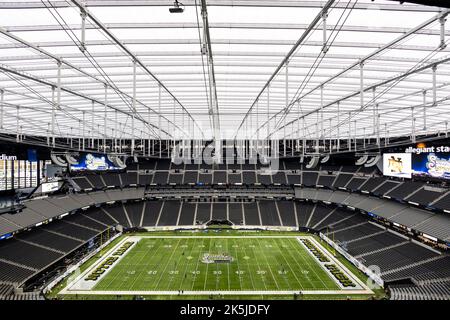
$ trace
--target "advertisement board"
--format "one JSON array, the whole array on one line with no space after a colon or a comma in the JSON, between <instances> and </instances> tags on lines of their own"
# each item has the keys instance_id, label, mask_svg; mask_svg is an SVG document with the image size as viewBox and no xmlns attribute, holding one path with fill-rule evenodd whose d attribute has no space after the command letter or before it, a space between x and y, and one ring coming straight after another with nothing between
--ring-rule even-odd
<instances>
[{"instance_id":1,"label":"advertisement board","mask_svg":"<svg viewBox=\"0 0 450 320\"><path fill-rule=\"evenodd\" d=\"M412 157L410 153L384 153L383 156L383 175L401 178L412 178Z\"/></svg>"},{"instance_id":2,"label":"advertisement board","mask_svg":"<svg viewBox=\"0 0 450 320\"><path fill-rule=\"evenodd\" d=\"M75 165L70 165L70 170L75 171L79 171L83 170L94 171L118 170L121 168L115 166L104 154L87 153L85 154L81 154L79 158L79 163Z\"/></svg>"}]
</instances>

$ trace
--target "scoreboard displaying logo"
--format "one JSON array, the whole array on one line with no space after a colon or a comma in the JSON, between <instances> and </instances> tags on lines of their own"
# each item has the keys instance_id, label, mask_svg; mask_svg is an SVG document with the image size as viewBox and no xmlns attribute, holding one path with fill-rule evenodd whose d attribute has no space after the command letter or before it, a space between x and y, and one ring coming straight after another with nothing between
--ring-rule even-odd
<instances>
[{"instance_id":1,"label":"scoreboard displaying logo","mask_svg":"<svg viewBox=\"0 0 450 320\"><path fill-rule=\"evenodd\" d=\"M387 153L383 155L383 175L388 176L403 178L412 178L412 168L411 153Z\"/></svg>"}]
</instances>

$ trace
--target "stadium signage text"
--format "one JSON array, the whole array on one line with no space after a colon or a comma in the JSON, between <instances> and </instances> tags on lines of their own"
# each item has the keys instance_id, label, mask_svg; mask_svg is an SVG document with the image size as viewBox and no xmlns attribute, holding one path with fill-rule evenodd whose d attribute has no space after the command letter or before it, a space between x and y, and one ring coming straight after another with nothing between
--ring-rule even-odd
<instances>
[{"instance_id":1,"label":"stadium signage text","mask_svg":"<svg viewBox=\"0 0 450 320\"><path fill-rule=\"evenodd\" d=\"M413 153L417 154L426 153L443 153L450 152L450 147L448 146L440 146L436 147L432 146L433 147L425 147L417 148L409 147L405 149L405 152L408 153Z\"/></svg>"},{"instance_id":2,"label":"stadium signage text","mask_svg":"<svg viewBox=\"0 0 450 320\"><path fill-rule=\"evenodd\" d=\"M17 156L10 156L5 154L1 154L0 156L0 160L17 160Z\"/></svg>"}]
</instances>

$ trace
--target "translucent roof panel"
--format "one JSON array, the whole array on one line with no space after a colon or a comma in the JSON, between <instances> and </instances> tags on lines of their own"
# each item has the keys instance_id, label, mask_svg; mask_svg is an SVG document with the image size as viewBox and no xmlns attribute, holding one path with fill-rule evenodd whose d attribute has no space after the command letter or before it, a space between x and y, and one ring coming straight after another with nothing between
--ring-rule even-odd
<instances>
[{"instance_id":1,"label":"translucent roof panel","mask_svg":"<svg viewBox=\"0 0 450 320\"><path fill-rule=\"evenodd\" d=\"M186 139L277 138L335 138L360 137L373 138L380 134L392 136L410 135L413 128L418 136L446 130L450 118L448 89L450 84L450 29L445 20L449 9L381 0L349 0L345 1L299 0L184 0L184 13L169 13L174 1L150 0L72 0L0 1L0 53L1 127L4 132L44 136L48 135L81 137Z\"/></svg>"}]
</instances>

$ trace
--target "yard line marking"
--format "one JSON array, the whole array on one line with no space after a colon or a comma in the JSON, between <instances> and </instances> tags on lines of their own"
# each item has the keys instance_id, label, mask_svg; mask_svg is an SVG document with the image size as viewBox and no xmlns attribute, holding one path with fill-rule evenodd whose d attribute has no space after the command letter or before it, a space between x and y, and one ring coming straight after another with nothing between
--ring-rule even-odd
<instances>
[{"instance_id":1,"label":"yard line marking","mask_svg":"<svg viewBox=\"0 0 450 320\"><path fill-rule=\"evenodd\" d=\"M266 263L272 277L277 288L278 289L280 289L278 283L275 278L270 267L270 265L266 256L263 250L261 250L262 255L266 261ZM259 249L262 249L261 245L258 238L257 240L256 238L256 242L257 242L259 247L261 248Z\"/></svg>"},{"instance_id":2,"label":"yard line marking","mask_svg":"<svg viewBox=\"0 0 450 320\"><path fill-rule=\"evenodd\" d=\"M242 290L242 279L240 275L240 272L238 275L240 290ZM239 265L239 259L236 260L237 264L237 266L239 273L241 270L241 269ZM237 248L235 246L234 250L235 248L235 255L238 256ZM234 240L233 243L235 243Z\"/></svg>"},{"instance_id":3,"label":"yard line marking","mask_svg":"<svg viewBox=\"0 0 450 320\"><path fill-rule=\"evenodd\" d=\"M192 290L194 289L194 285L197 277L197 274L196 274L192 276L192 280L191 289ZM200 260L200 256L198 256L197 259L196 266L194 271L195 273L198 269L198 267ZM204 238L202 238L201 246L202 245L204 245Z\"/></svg>"},{"instance_id":4,"label":"yard line marking","mask_svg":"<svg viewBox=\"0 0 450 320\"><path fill-rule=\"evenodd\" d=\"M136 276L134 280L134 282L133 280L130 286L130 289L133 289L134 285L136 281L137 280L141 278L140 276L142 273L142 269ZM139 260L139 261L136 265L136 267L139 267L143 259L146 258L150 251L146 251L141 257ZM138 245L137 243L136 245Z\"/></svg>"},{"instance_id":5,"label":"yard line marking","mask_svg":"<svg viewBox=\"0 0 450 320\"><path fill-rule=\"evenodd\" d=\"M178 240L177 243L176 248L173 250L171 250L171 254L164 267L164 270L161 272L161 276L160 276L156 285L156 287L159 287L159 284L163 276L166 271L167 267L171 261L174 253L180 242L180 240Z\"/></svg>"},{"instance_id":6,"label":"yard line marking","mask_svg":"<svg viewBox=\"0 0 450 320\"><path fill-rule=\"evenodd\" d=\"M299 264L298 258L292 255L290 250L288 250L288 254L294 261L296 265L301 269L303 264L305 266L309 269L307 270L309 273L310 269L313 273L315 273L314 271L315 265L310 264L308 260L309 256L307 252L305 257L303 254L298 256L302 262L303 263ZM303 278L308 282L310 287L313 288L315 287L314 280L307 276ZM293 243L290 240L286 242L288 243L290 248L297 249L299 246L297 242ZM306 251L304 247L300 246L303 250L304 251ZM319 275L315 274L316 278L317 277ZM316 263L314 259L313 261L315 263Z\"/></svg>"},{"instance_id":7,"label":"yard line marking","mask_svg":"<svg viewBox=\"0 0 450 320\"><path fill-rule=\"evenodd\" d=\"M163 249L163 240L162 242L159 238L158 240L160 241L155 241L155 245L156 243L157 245L156 251L152 252L154 257L159 257L160 259L159 261L163 260L162 259L162 257L160 253L159 252L162 247ZM151 264L152 266L156 267L155 271L157 271L157 275L162 272L159 267L163 266L159 263L157 265ZM157 277L153 277L150 279L154 280L151 282L151 285L154 289L155 287L155 282L157 281Z\"/></svg>"},{"instance_id":8,"label":"yard line marking","mask_svg":"<svg viewBox=\"0 0 450 320\"><path fill-rule=\"evenodd\" d=\"M298 278L295 271L292 269L291 265L284 255L282 251L279 247L278 242L277 244L276 239L274 239L275 244L278 250L281 254L281 255L287 264L292 273L297 281L301 289L302 291L303 289L303 285L302 287L301 282ZM288 282L289 289L291 289L290 283ZM285 280L287 281L286 278Z\"/></svg>"},{"instance_id":9,"label":"yard line marking","mask_svg":"<svg viewBox=\"0 0 450 320\"><path fill-rule=\"evenodd\" d=\"M229 290L231 289L230 284L231 286L230 275L230 266L227 262L227 269L228 289ZM228 247L229 245L229 241L224 242L226 243L226 248L227 252L230 252ZM236 258L237 260L237 257Z\"/></svg>"},{"instance_id":10,"label":"yard line marking","mask_svg":"<svg viewBox=\"0 0 450 320\"><path fill-rule=\"evenodd\" d=\"M256 289L255 285L253 280L252 271L255 271L250 267L249 258L247 261L246 259L247 265L247 271L250 277L251 283L253 289ZM256 256L253 249L250 249L251 252L254 257L255 261L258 263ZM267 291L267 287L265 282L264 277L261 277L264 287ZM244 245L243 247L242 245L244 255L247 256L247 252ZM260 269L259 264L258 265L258 269Z\"/></svg>"},{"instance_id":11,"label":"yard line marking","mask_svg":"<svg viewBox=\"0 0 450 320\"><path fill-rule=\"evenodd\" d=\"M188 267L189 267L191 263L190 260L185 263L185 265L184 272L182 276L182 281L181 279L180 288L178 289L183 290L183 285L184 279L187 279L187 273ZM197 242L197 239L194 239L194 242L189 252L189 256L193 256L194 254L194 249Z\"/></svg>"}]
</instances>

